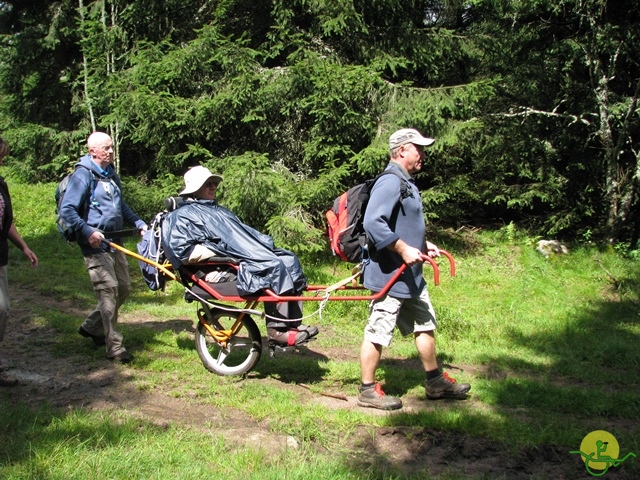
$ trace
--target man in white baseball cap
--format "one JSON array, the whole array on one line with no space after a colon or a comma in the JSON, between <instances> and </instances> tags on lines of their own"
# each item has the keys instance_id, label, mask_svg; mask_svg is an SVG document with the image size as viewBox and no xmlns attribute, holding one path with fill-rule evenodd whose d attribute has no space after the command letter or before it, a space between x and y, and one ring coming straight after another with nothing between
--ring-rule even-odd
<instances>
[{"instance_id":1,"label":"man in white baseball cap","mask_svg":"<svg viewBox=\"0 0 640 480\"><path fill-rule=\"evenodd\" d=\"M432 145L436 140L422 136L416 129L406 128L394 132L389 138L390 160L386 170L392 174L381 176L373 185L363 222L364 229L371 244L370 259L363 271L363 285L373 292L380 292L403 264L408 267L383 297L372 302L369 307L369 319L365 331L360 353L361 367L361 383L357 402L360 406L385 410L402 409L402 399L385 394L376 378L376 372L381 358L383 347L389 347L396 327L403 335L413 335L418 355L425 373L425 391L427 399L465 399L471 387L469 383L457 382L441 369L437 361L435 333L437 326L435 314L422 273L422 265L426 258L440 255L439 248L426 239L426 228L420 192L412 177L421 170L426 147Z\"/></svg>"},{"instance_id":2,"label":"man in white baseball cap","mask_svg":"<svg viewBox=\"0 0 640 480\"><path fill-rule=\"evenodd\" d=\"M418 130L409 128L401 129L395 132L390 136L389 143L389 149L392 150L406 144L411 143L416 145L429 146L435 143L435 139L431 138L423 137Z\"/></svg>"}]
</instances>

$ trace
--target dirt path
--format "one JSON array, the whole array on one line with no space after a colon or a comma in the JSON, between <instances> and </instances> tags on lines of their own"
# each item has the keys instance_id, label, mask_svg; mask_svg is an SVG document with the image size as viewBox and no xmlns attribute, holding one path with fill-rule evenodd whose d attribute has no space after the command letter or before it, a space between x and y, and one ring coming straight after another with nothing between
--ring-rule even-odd
<instances>
[{"instance_id":1,"label":"dirt path","mask_svg":"<svg viewBox=\"0 0 640 480\"><path fill-rule=\"evenodd\" d=\"M271 432L267 422L260 423L238 410L220 412L209 405L204 409L195 399L181 399L162 394L156 390L144 391L136 388L127 367L110 363L106 360L87 366L77 359L52 355L53 331L34 316L31 309L62 311L80 318L84 314L69 303L12 287L12 313L2 347L3 356L9 360L8 372L20 379L17 387L1 389L0 394L5 398L27 403L35 407L45 402L57 409L82 408L92 410L119 410L163 426L174 424L187 428L209 431L216 435L223 435L228 442L241 446L259 445L271 451L298 448L296 438ZM395 427L379 428L374 432L364 426L357 429L349 438L350 463L357 467L361 462L363 469L372 464L391 464L407 472L427 471L433 478L453 472L466 478L543 479L569 479L592 478L585 470L581 460L576 455L568 455L568 446L540 446L522 449L515 454L505 451L504 446L486 439L414 427ZM283 388L297 388L307 401L319 403L329 408L358 409L354 395L343 399L315 394L301 386L283 385ZM403 413L438 407L438 402L428 403L407 398ZM313 351L330 358L338 358L347 352L313 346ZM605 478L632 479L623 472L611 470ZM123 314L122 323L139 323L135 316ZM246 379L246 381L277 382L277 379ZM372 409L370 415L390 415Z\"/></svg>"}]
</instances>

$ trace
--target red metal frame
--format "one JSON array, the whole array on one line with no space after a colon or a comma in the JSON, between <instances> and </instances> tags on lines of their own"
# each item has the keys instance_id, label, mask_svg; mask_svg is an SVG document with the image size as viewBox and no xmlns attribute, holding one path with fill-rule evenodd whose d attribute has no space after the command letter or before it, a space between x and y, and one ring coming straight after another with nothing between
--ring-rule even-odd
<instances>
[{"instance_id":1,"label":"red metal frame","mask_svg":"<svg viewBox=\"0 0 640 480\"><path fill-rule=\"evenodd\" d=\"M232 262L210 262L206 263L190 265L181 267L180 272L182 276L187 278L213 298L219 301L256 303L261 302L315 301L347 301L377 300L387 294L391 287L395 283L408 266L404 263L396 272L381 291L367 295L354 295L320 296L326 288L332 288L332 291L353 291L364 290L363 286L350 286L344 285L337 287L322 285L309 285L304 292L315 293L315 296L281 296L270 290L266 289L264 295L251 296L243 297L239 296L223 295L210 284L197 277L189 268L198 266L211 265L228 265L236 269L240 268ZM173 280L180 281L172 271L170 265L161 265L121 246L111 242L105 242L110 246L115 249L144 262L153 265ZM432 266L434 273L434 284L439 286L439 267L435 260L427 255L423 255L422 259ZM456 275L455 262L451 254L443 249L438 251L449 260L450 268L450 273L452 277Z\"/></svg>"},{"instance_id":2,"label":"red metal frame","mask_svg":"<svg viewBox=\"0 0 640 480\"><path fill-rule=\"evenodd\" d=\"M198 265L181 266L181 274L203 290L215 300L230 302L277 302L300 301L366 301L377 300L385 296L393 285L406 269L407 265L403 264L396 272L381 291L367 295L349 295L319 296L330 286L322 285L309 285L304 292L316 293L316 296L281 296L266 288L263 295L249 296L223 295L214 288L214 284L210 284L197 277L189 268ZM439 267L435 260L425 254L422 258L432 266L434 273L434 284L439 286ZM450 275L455 277L455 262L451 254L443 249L439 252L448 259L450 266ZM364 290L364 286L349 286L343 285L333 291L353 291ZM220 265L220 262L211 262L203 265ZM233 264L226 264L236 269L239 267Z\"/></svg>"}]
</instances>

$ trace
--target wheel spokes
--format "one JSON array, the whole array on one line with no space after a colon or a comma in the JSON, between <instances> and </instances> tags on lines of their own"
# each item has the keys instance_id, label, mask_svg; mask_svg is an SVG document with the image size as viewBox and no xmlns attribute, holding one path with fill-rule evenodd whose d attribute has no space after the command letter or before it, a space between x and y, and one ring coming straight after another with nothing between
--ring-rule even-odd
<instances>
[{"instance_id":1,"label":"wheel spokes","mask_svg":"<svg viewBox=\"0 0 640 480\"><path fill-rule=\"evenodd\" d=\"M217 356L215 360L218 366L219 365L224 365L224 363L230 352L229 350L222 348L220 348L220 349Z\"/></svg>"}]
</instances>

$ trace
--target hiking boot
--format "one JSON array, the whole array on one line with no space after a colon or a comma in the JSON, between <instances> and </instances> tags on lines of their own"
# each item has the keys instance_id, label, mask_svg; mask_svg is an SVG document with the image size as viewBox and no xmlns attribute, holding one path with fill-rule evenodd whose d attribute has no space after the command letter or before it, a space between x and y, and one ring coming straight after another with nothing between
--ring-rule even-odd
<instances>
[{"instance_id":1,"label":"hiking boot","mask_svg":"<svg viewBox=\"0 0 640 480\"><path fill-rule=\"evenodd\" d=\"M315 337L319 332L319 331L318 327L314 326L310 326L302 324L300 324L297 328L298 331L306 331L309 339Z\"/></svg>"},{"instance_id":2,"label":"hiking boot","mask_svg":"<svg viewBox=\"0 0 640 480\"><path fill-rule=\"evenodd\" d=\"M110 361L112 361L123 364L127 364L131 362L133 360L133 356L126 351L124 351L112 357L108 357Z\"/></svg>"},{"instance_id":3,"label":"hiking boot","mask_svg":"<svg viewBox=\"0 0 640 480\"><path fill-rule=\"evenodd\" d=\"M106 345L106 339L104 335L94 335L85 330L81 325L78 329L78 333L82 336L86 338L91 338L96 346L102 346Z\"/></svg>"},{"instance_id":4,"label":"hiking boot","mask_svg":"<svg viewBox=\"0 0 640 480\"><path fill-rule=\"evenodd\" d=\"M438 377L425 381L426 398L433 399L449 398L452 399L461 399L466 398L467 394L471 387L469 383L459 383L453 378L449 376L447 372L445 372Z\"/></svg>"},{"instance_id":5,"label":"hiking boot","mask_svg":"<svg viewBox=\"0 0 640 480\"><path fill-rule=\"evenodd\" d=\"M297 346L306 342L309 338L309 334L306 330L300 331L297 329L293 329L282 331L271 328L267 328L267 330L269 341L281 346Z\"/></svg>"},{"instance_id":6,"label":"hiking boot","mask_svg":"<svg viewBox=\"0 0 640 480\"><path fill-rule=\"evenodd\" d=\"M379 409L384 410L393 410L402 408L402 401L398 398L387 396L383 391L379 383L377 381L374 386L369 388L363 389L360 386L357 402L359 406Z\"/></svg>"},{"instance_id":7,"label":"hiking boot","mask_svg":"<svg viewBox=\"0 0 640 480\"><path fill-rule=\"evenodd\" d=\"M4 372L0 372L0 387L10 387L14 386L18 384L18 380L14 377L10 376Z\"/></svg>"}]
</instances>

